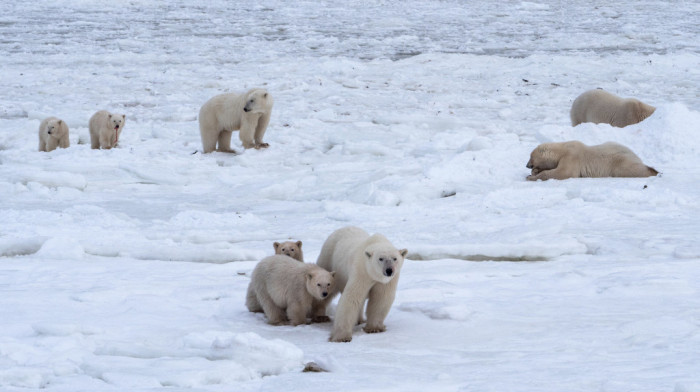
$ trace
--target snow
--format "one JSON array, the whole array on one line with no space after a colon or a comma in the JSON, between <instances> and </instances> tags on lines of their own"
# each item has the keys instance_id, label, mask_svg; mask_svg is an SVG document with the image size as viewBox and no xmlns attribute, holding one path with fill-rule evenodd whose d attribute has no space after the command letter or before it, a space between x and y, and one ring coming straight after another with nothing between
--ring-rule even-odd
<instances>
[{"instance_id":1,"label":"snow","mask_svg":"<svg viewBox=\"0 0 700 392\"><path fill-rule=\"evenodd\" d=\"M217 391L305 391L314 388L362 391L700 391L700 191L699 35L697 2L625 1L402 1L228 2L62 0L0 4L0 391L71 391L176 390ZM257 261L272 253L273 241L302 240L306 262L314 262L327 235L348 224L384 234L398 247L410 250L384 334L366 334L357 327L350 344L328 343L331 325L271 326L243 306L250 274ZM528 153L540 142L575 140L594 145L612 140L630 147L644 162L662 172L658 177L526 182ZM197 122L198 107L214 94L265 86L276 100L264 150L202 155ZM656 113L641 123L620 129L601 124L570 125L568 111L577 94L598 87L657 106ZM90 150L87 122L101 108L128 115L117 150ZM70 125L71 148L37 152L39 121L52 114ZM328 373L302 373L305 364L314 361Z\"/></svg>"}]
</instances>

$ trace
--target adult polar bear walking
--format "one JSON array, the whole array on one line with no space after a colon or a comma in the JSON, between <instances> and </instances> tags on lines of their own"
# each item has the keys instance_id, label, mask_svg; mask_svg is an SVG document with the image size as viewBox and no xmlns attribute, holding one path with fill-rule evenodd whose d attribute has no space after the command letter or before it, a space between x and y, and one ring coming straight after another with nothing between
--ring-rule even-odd
<instances>
[{"instance_id":1,"label":"adult polar bear walking","mask_svg":"<svg viewBox=\"0 0 700 392\"><path fill-rule=\"evenodd\" d=\"M400 271L407 249L398 250L381 234L370 235L360 228L348 226L332 233L325 242L317 261L318 265L327 270L335 271L336 287L342 294L339 301L330 338L331 342L348 342L352 340L352 332L353 326L362 322L362 313L365 301L368 298L366 313L367 321L364 331L368 333L385 332L384 321L394 301Z\"/></svg>"},{"instance_id":2,"label":"adult polar bear walking","mask_svg":"<svg viewBox=\"0 0 700 392\"><path fill-rule=\"evenodd\" d=\"M655 107L651 106L633 98L624 99L601 89L595 89L583 93L574 100L570 113L572 127L584 122L601 123L606 123L616 127L623 127L641 122L655 112Z\"/></svg>"},{"instance_id":3,"label":"adult polar bear walking","mask_svg":"<svg viewBox=\"0 0 700 392\"><path fill-rule=\"evenodd\" d=\"M244 148L268 148L268 144L263 142L263 137L270 120L273 100L270 94L265 89L252 89L243 94L228 93L215 96L209 100L201 107L198 118L204 153L208 153L217 149L218 141L218 151L236 153L230 146L232 131L239 130L239 136Z\"/></svg>"}]
</instances>

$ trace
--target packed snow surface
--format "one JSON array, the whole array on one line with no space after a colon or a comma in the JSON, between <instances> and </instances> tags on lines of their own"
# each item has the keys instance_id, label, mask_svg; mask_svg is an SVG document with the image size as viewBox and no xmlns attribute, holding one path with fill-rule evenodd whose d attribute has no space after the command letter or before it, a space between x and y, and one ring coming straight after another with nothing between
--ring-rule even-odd
<instances>
[{"instance_id":1,"label":"packed snow surface","mask_svg":"<svg viewBox=\"0 0 700 392\"><path fill-rule=\"evenodd\" d=\"M0 391L310 391L700 391L700 26L698 1L376 1L163 1L42 0L0 3ZM331 323L273 327L244 307L245 293L254 263L273 252L273 241L302 240L306 262L314 262L327 235L346 224L386 235L398 248L409 248L385 334L366 334L357 326L351 343L328 343ZM610 140L626 145L662 174L656 177L526 182L528 155L538 143L570 140L596 145ZM214 94L265 87L276 100L264 150L243 150L234 132L234 146L241 154L202 153L197 120L198 108ZM650 119L622 129L600 123L570 127L569 108L578 94L597 87L658 107ZM92 113L104 109L127 115L119 149L90 150L87 124ZM71 148L38 153L38 125L47 115L64 119L70 127ZM314 361L327 373L302 373L305 364Z\"/></svg>"}]
</instances>

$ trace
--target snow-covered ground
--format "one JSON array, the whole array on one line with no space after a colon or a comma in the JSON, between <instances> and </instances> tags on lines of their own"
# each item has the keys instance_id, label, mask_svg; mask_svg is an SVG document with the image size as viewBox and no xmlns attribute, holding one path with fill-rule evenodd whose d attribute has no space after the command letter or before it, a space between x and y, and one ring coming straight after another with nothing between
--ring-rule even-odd
<instances>
[{"instance_id":1,"label":"snow-covered ground","mask_svg":"<svg viewBox=\"0 0 700 392\"><path fill-rule=\"evenodd\" d=\"M169 390L228 391L554 391L700 391L700 26L698 1L385 1L231 2L61 0L0 3L0 390L103 391ZM385 334L366 334L357 327L351 344L327 343L331 325L271 326L243 306L249 273L258 260L272 253L274 240L302 239L307 262L314 262L327 235L345 224L384 234L397 246L410 249ZM528 153L540 142L573 140L594 144L612 140L626 145L663 174L650 178L526 182ZM202 155L196 115L201 104L216 93L265 86L276 99L265 150ZM647 121L622 129L590 124L571 128L568 111L575 96L595 87L638 98L659 108ZM117 150L90 150L87 119L101 108L128 115ZM39 121L50 114L65 119L71 128L71 148L37 153ZM316 361L328 373L302 373L305 362Z\"/></svg>"}]
</instances>

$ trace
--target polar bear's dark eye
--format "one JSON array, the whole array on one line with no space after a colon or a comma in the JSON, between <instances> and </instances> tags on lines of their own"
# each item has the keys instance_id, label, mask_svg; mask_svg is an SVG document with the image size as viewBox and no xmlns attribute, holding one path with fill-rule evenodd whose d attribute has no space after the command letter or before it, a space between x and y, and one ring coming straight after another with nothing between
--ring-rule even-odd
<instances>
[{"instance_id":1,"label":"polar bear's dark eye","mask_svg":"<svg viewBox=\"0 0 700 392\"><path fill-rule=\"evenodd\" d=\"M393 257L393 261L397 261L397 258L395 257Z\"/></svg>"},{"instance_id":2,"label":"polar bear's dark eye","mask_svg":"<svg viewBox=\"0 0 700 392\"><path fill-rule=\"evenodd\" d=\"M321 287L321 284L319 283L316 285L319 287Z\"/></svg>"}]
</instances>

